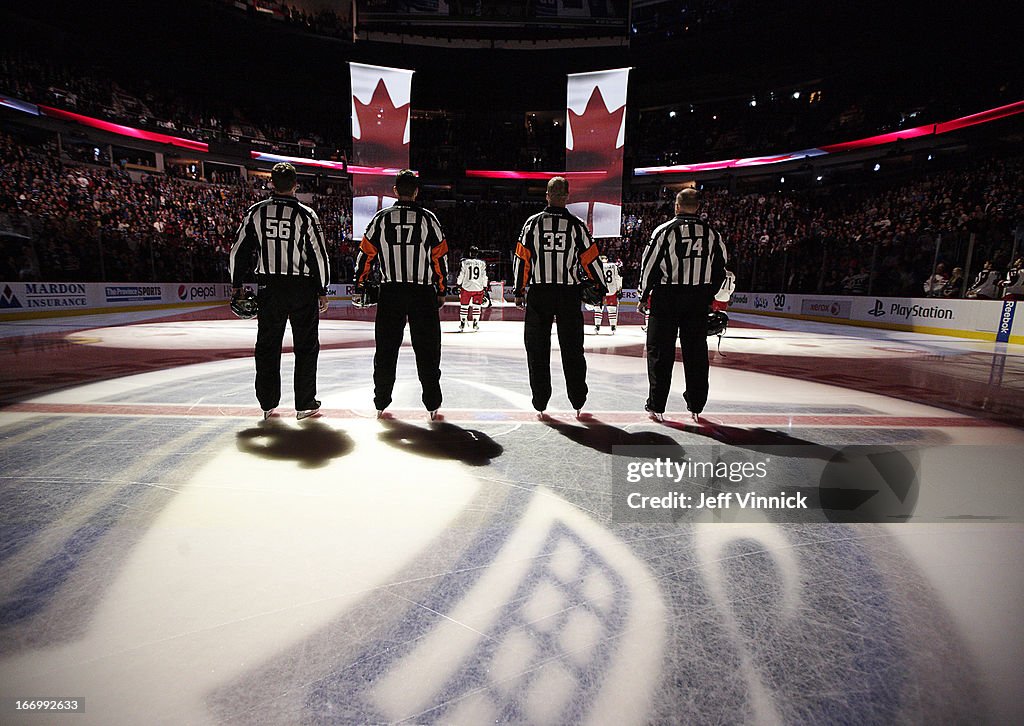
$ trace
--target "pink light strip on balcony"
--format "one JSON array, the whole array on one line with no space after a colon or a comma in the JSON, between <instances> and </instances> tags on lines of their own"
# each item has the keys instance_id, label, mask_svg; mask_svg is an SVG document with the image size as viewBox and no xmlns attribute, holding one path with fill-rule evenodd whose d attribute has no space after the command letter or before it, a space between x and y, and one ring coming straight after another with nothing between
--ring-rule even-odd
<instances>
[{"instance_id":1,"label":"pink light strip on balcony","mask_svg":"<svg viewBox=\"0 0 1024 726\"><path fill-rule=\"evenodd\" d=\"M945 122L920 126L852 141L822 146L817 148L769 156L725 160L692 164L635 168L634 172L635 176L662 174L691 173L740 167L768 165L851 150L870 148L917 137L941 134L1013 116L1024 112L1024 100Z\"/></svg>"},{"instance_id":2,"label":"pink light strip on balcony","mask_svg":"<svg viewBox=\"0 0 1024 726\"><path fill-rule=\"evenodd\" d=\"M523 180L547 180L557 176L562 176L568 179L577 178L591 178L598 177L608 174L604 170L572 172L543 172L521 171L477 170L466 170L465 177L496 179Z\"/></svg>"},{"instance_id":3,"label":"pink light strip on balcony","mask_svg":"<svg viewBox=\"0 0 1024 726\"><path fill-rule=\"evenodd\" d=\"M38 107L45 116L70 121L106 132L152 142L172 145L198 152L208 152L208 144L192 140L134 128L97 119L68 111L40 105Z\"/></svg>"}]
</instances>

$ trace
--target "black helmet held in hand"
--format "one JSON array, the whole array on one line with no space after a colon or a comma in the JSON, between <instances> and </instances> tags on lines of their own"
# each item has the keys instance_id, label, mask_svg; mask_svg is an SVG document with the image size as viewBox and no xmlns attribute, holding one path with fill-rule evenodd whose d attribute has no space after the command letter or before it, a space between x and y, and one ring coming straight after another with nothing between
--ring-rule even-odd
<instances>
[{"instance_id":1,"label":"black helmet held in hand","mask_svg":"<svg viewBox=\"0 0 1024 726\"><path fill-rule=\"evenodd\" d=\"M707 336L719 336L723 335L729 324L729 317L724 311L713 311L708 314L707 323Z\"/></svg>"},{"instance_id":2,"label":"black helmet held in hand","mask_svg":"<svg viewBox=\"0 0 1024 726\"><path fill-rule=\"evenodd\" d=\"M581 298L583 303L589 305L601 305L605 294L605 290L601 284L595 280L589 279L581 283Z\"/></svg>"},{"instance_id":3,"label":"black helmet held in hand","mask_svg":"<svg viewBox=\"0 0 1024 726\"><path fill-rule=\"evenodd\" d=\"M369 280L356 288L355 293L352 297L352 303L355 307L362 308L367 308L377 304L379 300L380 290L380 286L378 282L374 280Z\"/></svg>"},{"instance_id":4,"label":"black helmet held in hand","mask_svg":"<svg viewBox=\"0 0 1024 726\"><path fill-rule=\"evenodd\" d=\"M235 315L242 319L250 319L258 317L258 303L256 295L250 290L246 289L240 293L232 297L230 303L230 308Z\"/></svg>"}]
</instances>

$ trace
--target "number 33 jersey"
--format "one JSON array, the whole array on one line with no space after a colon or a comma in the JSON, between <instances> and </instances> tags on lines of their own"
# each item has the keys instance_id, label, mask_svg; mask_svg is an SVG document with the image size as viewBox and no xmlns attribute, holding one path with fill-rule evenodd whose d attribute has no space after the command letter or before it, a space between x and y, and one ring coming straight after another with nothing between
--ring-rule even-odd
<instances>
[{"instance_id":1,"label":"number 33 jersey","mask_svg":"<svg viewBox=\"0 0 1024 726\"><path fill-rule=\"evenodd\" d=\"M440 225L435 215L415 202L398 201L392 206L379 211L370 222L360 245L356 263L356 282L361 285L367 279L375 262L379 264L382 282L434 284L443 294L448 271L447 264L448 246Z\"/></svg>"},{"instance_id":2,"label":"number 33 jersey","mask_svg":"<svg viewBox=\"0 0 1024 726\"><path fill-rule=\"evenodd\" d=\"M543 211L530 217L523 227L515 253L514 280L514 289L517 295L521 294L525 287L532 284L558 284L573 285L581 282L578 270L581 266L586 276L604 285L602 273L598 259L599 251L584 222L563 208L549 206Z\"/></svg>"}]
</instances>

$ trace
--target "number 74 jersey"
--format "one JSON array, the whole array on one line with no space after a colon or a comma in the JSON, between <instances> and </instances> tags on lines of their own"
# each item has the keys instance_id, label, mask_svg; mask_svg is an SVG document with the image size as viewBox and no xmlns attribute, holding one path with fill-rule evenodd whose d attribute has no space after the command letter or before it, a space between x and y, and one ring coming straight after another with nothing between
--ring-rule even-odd
<instances>
[{"instance_id":1,"label":"number 74 jersey","mask_svg":"<svg viewBox=\"0 0 1024 726\"><path fill-rule=\"evenodd\" d=\"M547 207L544 211L530 217L524 225L516 249L514 263L514 290L519 296L529 284L556 284L575 285L581 281L578 270L581 266L587 277L597 281L601 286L605 286L599 259L599 251L584 222L562 207Z\"/></svg>"}]
</instances>

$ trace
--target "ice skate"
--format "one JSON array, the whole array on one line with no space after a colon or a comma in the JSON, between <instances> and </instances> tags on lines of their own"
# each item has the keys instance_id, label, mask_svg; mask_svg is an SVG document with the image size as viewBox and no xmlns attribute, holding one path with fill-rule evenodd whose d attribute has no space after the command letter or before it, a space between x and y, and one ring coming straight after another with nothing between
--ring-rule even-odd
<instances>
[{"instance_id":1,"label":"ice skate","mask_svg":"<svg viewBox=\"0 0 1024 726\"><path fill-rule=\"evenodd\" d=\"M312 408L297 410L296 413L296 420L302 420L320 415L320 409L321 405L320 401L314 400Z\"/></svg>"}]
</instances>

